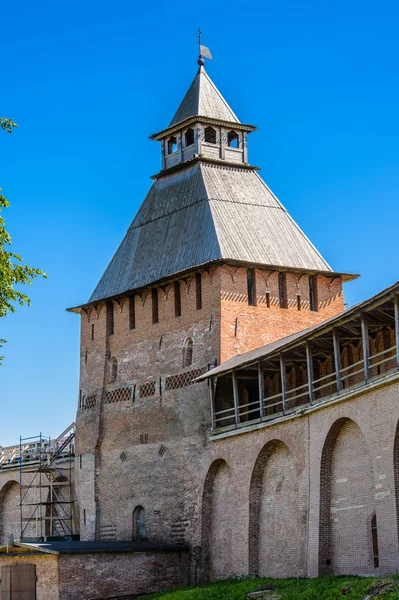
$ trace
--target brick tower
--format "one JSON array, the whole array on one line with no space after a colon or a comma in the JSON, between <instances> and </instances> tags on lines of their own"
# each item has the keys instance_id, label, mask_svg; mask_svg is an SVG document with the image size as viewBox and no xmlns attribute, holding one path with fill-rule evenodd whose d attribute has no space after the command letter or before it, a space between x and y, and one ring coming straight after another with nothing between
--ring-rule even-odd
<instances>
[{"instance_id":1,"label":"brick tower","mask_svg":"<svg viewBox=\"0 0 399 600\"><path fill-rule=\"evenodd\" d=\"M169 126L151 137L161 143L162 167L120 245L87 303L70 310L81 314L81 368L77 431L76 483L80 515L81 539L137 539L189 542L194 556L200 553L201 466L210 445L211 419L207 384L191 382L216 363L318 323L344 310L342 283L353 276L334 273L248 161L247 136L257 128L240 122L211 80L202 64Z\"/></svg>"}]
</instances>

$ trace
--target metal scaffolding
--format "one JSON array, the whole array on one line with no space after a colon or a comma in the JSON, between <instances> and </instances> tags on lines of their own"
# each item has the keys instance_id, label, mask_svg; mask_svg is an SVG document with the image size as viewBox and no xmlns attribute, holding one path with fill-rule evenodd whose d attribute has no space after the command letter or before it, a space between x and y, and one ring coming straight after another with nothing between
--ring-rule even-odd
<instances>
[{"instance_id":1,"label":"metal scaffolding","mask_svg":"<svg viewBox=\"0 0 399 600\"><path fill-rule=\"evenodd\" d=\"M20 478L20 540L45 541L51 539L70 538L74 533L74 506L72 488L72 469L74 457L74 442L75 432L74 423L55 440L41 435L28 438L20 438L19 454Z\"/></svg>"}]
</instances>

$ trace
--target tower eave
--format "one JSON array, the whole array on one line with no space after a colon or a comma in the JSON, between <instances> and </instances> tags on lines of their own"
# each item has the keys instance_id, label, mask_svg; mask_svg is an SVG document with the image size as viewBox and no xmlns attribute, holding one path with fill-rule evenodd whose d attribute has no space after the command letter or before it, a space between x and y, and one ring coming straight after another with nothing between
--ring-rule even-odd
<instances>
[{"instance_id":1,"label":"tower eave","mask_svg":"<svg viewBox=\"0 0 399 600\"><path fill-rule=\"evenodd\" d=\"M250 165L246 163L240 163L230 162L225 160L215 159L202 155L195 155L194 157L186 160L171 167L162 170L156 174L149 177L153 180L156 180L164 176L179 170L190 166L197 162L213 164L220 165L224 167L228 167L250 171L260 171L261 167Z\"/></svg>"}]
</instances>

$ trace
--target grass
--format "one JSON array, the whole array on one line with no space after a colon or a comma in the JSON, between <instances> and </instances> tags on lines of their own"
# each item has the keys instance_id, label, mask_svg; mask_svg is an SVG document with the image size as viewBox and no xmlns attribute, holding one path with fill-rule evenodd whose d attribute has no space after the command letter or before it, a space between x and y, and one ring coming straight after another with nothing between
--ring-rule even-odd
<instances>
[{"instance_id":1,"label":"grass","mask_svg":"<svg viewBox=\"0 0 399 600\"><path fill-rule=\"evenodd\" d=\"M362 600L367 593L369 587L376 578L369 577L367 578L345 576L337 577L310 579L295 579L275 580L269 579L229 580L171 591L144 596L146 600L245 600L247 593L254 591L262 584L271 583L277 587L274 593L282 595L284 600ZM399 596L398 591L377 597L386 600L398 600Z\"/></svg>"}]
</instances>

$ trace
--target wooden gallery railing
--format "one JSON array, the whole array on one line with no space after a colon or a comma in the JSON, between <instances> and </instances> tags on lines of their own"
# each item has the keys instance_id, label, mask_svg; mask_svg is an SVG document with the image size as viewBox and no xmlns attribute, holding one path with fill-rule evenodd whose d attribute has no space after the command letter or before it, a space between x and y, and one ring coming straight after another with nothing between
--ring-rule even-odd
<instances>
[{"instance_id":1,"label":"wooden gallery railing","mask_svg":"<svg viewBox=\"0 0 399 600\"><path fill-rule=\"evenodd\" d=\"M266 397L265 390L264 370L261 361L257 361L258 381L258 398L248 403L240 404L239 391L239 370L235 369L222 377L231 375L233 391L233 406L215 411L215 394L217 378L211 379L209 387L212 411L212 431L223 429L232 429L254 423L271 420L294 412L302 408L316 404L328 398L336 396L353 388L365 385L399 368L399 295L395 295L394 305L395 323L395 342L393 346L376 353L370 355L370 341L366 314L361 314L361 328L362 358L347 366L342 367L342 353L344 348L340 349L340 342L337 330L333 329L332 333L334 366L333 372L314 379L312 348L310 341L306 341L306 365L307 381L291 389L287 388L286 356L283 351L279 357L280 364L279 375L279 383L282 390ZM242 366L247 368L257 363L253 363ZM273 356L274 361L278 357Z\"/></svg>"}]
</instances>

